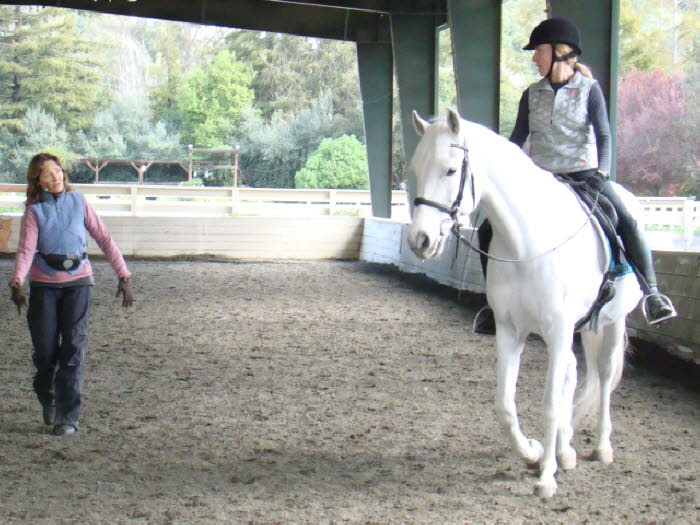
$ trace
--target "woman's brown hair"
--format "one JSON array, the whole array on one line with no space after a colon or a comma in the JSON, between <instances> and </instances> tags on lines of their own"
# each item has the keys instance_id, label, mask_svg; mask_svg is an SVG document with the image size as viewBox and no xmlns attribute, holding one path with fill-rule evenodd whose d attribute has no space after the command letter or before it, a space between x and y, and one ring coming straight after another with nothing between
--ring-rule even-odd
<instances>
[{"instance_id":1,"label":"woman's brown hair","mask_svg":"<svg viewBox=\"0 0 700 525\"><path fill-rule=\"evenodd\" d=\"M39 182L42 167L44 162L49 161L54 161L63 170L63 167L60 158L49 153L39 153L30 160L27 173L27 189L26 193L27 197L25 204L30 205L39 201L43 192L44 191ZM65 192L71 191L67 174L63 172Z\"/></svg>"}]
</instances>

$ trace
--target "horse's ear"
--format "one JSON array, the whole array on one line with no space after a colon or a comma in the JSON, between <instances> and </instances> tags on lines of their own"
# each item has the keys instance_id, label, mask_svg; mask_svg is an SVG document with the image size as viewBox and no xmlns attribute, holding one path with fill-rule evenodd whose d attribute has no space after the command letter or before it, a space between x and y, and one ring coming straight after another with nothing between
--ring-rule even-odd
<instances>
[{"instance_id":1,"label":"horse's ear","mask_svg":"<svg viewBox=\"0 0 700 525\"><path fill-rule=\"evenodd\" d=\"M413 125L418 135L422 136L429 125L429 123L421 118L415 110L412 111L412 117Z\"/></svg>"},{"instance_id":2,"label":"horse's ear","mask_svg":"<svg viewBox=\"0 0 700 525\"><path fill-rule=\"evenodd\" d=\"M461 118L457 111L452 109L448 108L447 119L448 127L450 131L453 135L459 135L460 132Z\"/></svg>"}]
</instances>

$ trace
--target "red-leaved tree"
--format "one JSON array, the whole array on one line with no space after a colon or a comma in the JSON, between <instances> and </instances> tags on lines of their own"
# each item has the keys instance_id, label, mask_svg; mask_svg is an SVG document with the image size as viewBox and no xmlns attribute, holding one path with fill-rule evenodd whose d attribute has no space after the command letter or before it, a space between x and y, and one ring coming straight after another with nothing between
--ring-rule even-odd
<instances>
[{"instance_id":1,"label":"red-leaved tree","mask_svg":"<svg viewBox=\"0 0 700 525\"><path fill-rule=\"evenodd\" d=\"M617 131L617 179L636 195L659 196L681 195L691 183L692 171L697 169L697 161L695 157L696 137L692 137L693 129L686 117L686 106L682 85L682 77L658 71L629 73L621 79L618 92Z\"/></svg>"}]
</instances>

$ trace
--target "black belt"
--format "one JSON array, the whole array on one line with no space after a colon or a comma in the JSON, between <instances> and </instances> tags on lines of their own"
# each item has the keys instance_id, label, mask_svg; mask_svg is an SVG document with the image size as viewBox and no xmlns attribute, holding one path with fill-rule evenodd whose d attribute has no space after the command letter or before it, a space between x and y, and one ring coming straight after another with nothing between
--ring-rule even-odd
<instances>
[{"instance_id":1,"label":"black belt","mask_svg":"<svg viewBox=\"0 0 700 525\"><path fill-rule=\"evenodd\" d=\"M85 252L80 255L66 254L46 254L39 252L38 253L46 262L51 268L62 271L71 271L77 269L81 262L83 260L87 258L87 254Z\"/></svg>"}]
</instances>

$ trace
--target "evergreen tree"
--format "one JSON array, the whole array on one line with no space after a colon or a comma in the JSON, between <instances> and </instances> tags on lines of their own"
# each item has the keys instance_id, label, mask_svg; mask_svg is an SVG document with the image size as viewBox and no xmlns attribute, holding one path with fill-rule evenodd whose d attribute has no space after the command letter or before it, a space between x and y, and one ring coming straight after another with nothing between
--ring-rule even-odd
<instances>
[{"instance_id":1,"label":"evergreen tree","mask_svg":"<svg viewBox=\"0 0 700 525\"><path fill-rule=\"evenodd\" d=\"M245 184L256 187L294 188L294 174L303 167L308 157L318 146L324 137L334 137L342 134L342 128L336 126L331 93L325 92L309 106L290 118L286 118L278 111L268 122L258 113L251 108L244 111L241 125L231 142L240 145L240 164Z\"/></svg>"},{"instance_id":2,"label":"evergreen tree","mask_svg":"<svg viewBox=\"0 0 700 525\"><path fill-rule=\"evenodd\" d=\"M89 126L95 110L101 104L102 94L98 65L91 56L91 44L81 37L76 25L76 13L64 10L18 7L0 7L0 127L21 132L24 117L30 107L38 105L50 113L70 130L75 130Z\"/></svg>"},{"instance_id":3,"label":"evergreen tree","mask_svg":"<svg viewBox=\"0 0 700 525\"><path fill-rule=\"evenodd\" d=\"M66 167L70 164L74 155L71 150L70 141L70 136L65 127L61 124L50 114L41 108L36 106L28 109L20 125L24 132L20 135L15 135L15 139L7 153L6 160L4 167L7 171L6 179L12 182L24 182L29 161L34 155L40 152L49 152L60 157Z\"/></svg>"}]
</instances>

